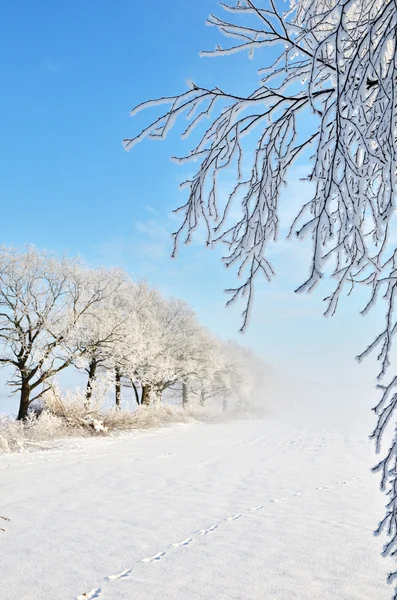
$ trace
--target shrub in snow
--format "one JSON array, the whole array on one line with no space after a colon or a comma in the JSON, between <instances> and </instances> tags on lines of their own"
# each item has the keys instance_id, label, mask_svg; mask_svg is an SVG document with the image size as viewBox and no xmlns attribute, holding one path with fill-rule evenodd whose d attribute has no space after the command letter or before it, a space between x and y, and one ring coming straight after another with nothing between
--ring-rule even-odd
<instances>
[{"instance_id":1,"label":"shrub in snow","mask_svg":"<svg viewBox=\"0 0 397 600\"><path fill-rule=\"evenodd\" d=\"M76 430L75 433L79 430L84 430L90 433L107 433L107 428L103 423L103 416L101 412L101 407L104 403L109 386L109 378L106 373L103 377L99 377L92 385L92 394L89 407L87 404L86 392L77 388L76 390L69 390L63 394L55 385L43 395L42 402L44 411L53 415L59 418L68 424L68 426Z\"/></svg>"},{"instance_id":2,"label":"shrub in snow","mask_svg":"<svg viewBox=\"0 0 397 600\"><path fill-rule=\"evenodd\" d=\"M64 420L50 413L44 411L38 416L32 414L24 421L17 421L5 415L0 415L0 452L8 452L23 451L43 447L43 442L50 441L71 435L72 431L67 425Z\"/></svg>"},{"instance_id":3,"label":"shrub in snow","mask_svg":"<svg viewBox=\"0 0 397 600\"><path fill-rule=\"evenodd\" d=\"M73 402L63 401L59 398L54 397L48 401L40 414L30 414L25 421L17 421L5 415L0 415L0 453L7 452L23 452L29 450L42 449L46 447L46 443L62 438L72 436L82 436L104 434L123 431L162 427L175 423L191 423L199 421L214 421L216 414L198 407L184 409L167 405L141 406L136 412L113 410L93 415L84 414L84 408L75 397ZM51 412L49 406L58 413Z\"/></svg>"},{"instance_id":4,"label":"shrub in snow","mask_svg":"<svg viewBox=\"0 0 397 600\"><path fill-rule=\"evenodd\" d=\"M104 424L110 430L120 431L124 430L141 429L166 426L173 423L178 423L209 422L214 421L216 417L216 413L210 411L199 407L185 408L177 407L164 404L159 404L150 406L140 406L135 412L113 410L108 412L104 418Z\"/></svg>"}]
</instances>

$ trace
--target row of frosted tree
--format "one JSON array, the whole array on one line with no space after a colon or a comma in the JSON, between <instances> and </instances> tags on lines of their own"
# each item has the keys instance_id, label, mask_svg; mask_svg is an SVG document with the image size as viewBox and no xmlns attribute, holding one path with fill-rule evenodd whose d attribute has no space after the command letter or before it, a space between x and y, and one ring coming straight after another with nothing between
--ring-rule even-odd
<instances>
[{"instance_id":1,"label":"row of frosted tree","mask_svg":"<svg viewBox=\"0 0 397 600\"><path fill-rule=\"evenodd\" d=\"M183 300L164 297L145 281L134 282L124 270L90 269L77 259L59 258L33 247L20 250L7 247L0 247L0 363L11 374L8 383L19 396L18 420L26 418L32 405L51 389L58 374L70 367L86 373L85 403L89 409L96 379L102 373L111 373L114 381L114 403L117 409L121 407L123 388L127 387L138 405L149 405L161 401L164 390L180 388L183 405L193 400L202 405L216 398L226 408L229 400L245 406L262 387L267 365L239 344L218 339L199 323L193 310Z\"/></svg>"}]
</instances>

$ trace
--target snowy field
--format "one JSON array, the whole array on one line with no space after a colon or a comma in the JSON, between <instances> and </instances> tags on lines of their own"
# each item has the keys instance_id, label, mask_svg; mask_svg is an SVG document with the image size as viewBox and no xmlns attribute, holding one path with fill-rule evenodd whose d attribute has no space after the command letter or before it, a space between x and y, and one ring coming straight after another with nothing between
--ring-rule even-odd
<instances>
[{"instance_id":1,"label":"snowy field","mask_svg":"<svg viewBox=\"0 0 397 600\"><path fill-rule=\"evenodd\" d=\"M87 598L114 600L305 600L387 600L392 594L385 581L390 564L380 557L381 540L371 534L383 511L384 499L377 489L377 477L368 472L375 458L363 431L336 426L300 425L290 418L279 417L266 420L237 421L219 424L193 424L133 434L114 439L88 439L63 442L59 449L31 454L0 456L1 496L0 514L12 519L0 523L7 530L0 533L0 597L4 600L31 600Z\"/></svg>"}]
</instances>

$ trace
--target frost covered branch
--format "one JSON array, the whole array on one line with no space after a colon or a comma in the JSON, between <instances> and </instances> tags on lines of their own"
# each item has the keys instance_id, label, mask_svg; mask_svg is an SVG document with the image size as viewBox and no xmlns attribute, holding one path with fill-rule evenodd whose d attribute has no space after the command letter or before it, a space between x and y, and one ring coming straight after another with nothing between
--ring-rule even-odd
<instances>
[{"instance_id":1,"label":"frost covered branch","mask_svg":"<svg viewBox=\"0 0 397 600\"><path fill-rule=\"evenodd\" d=\"M210 121L200 140L187 156L174 159L181 163L199 160L199 168L193 177L181 184L189 193L187 202L175 210L183 214L181 225L174 235L174 254L181 235L187 243L199 223L205 223L208 247L221 242L230 250L223 258L226 267L236 264L244 283L227 291L231 294L230 302L242 296L248 298L241 329L245 327L252 298L252 284L260 272L270 281L275 272L266 254L269 243L276 240L279 226L279 198L290 168L301 154L310 149L316 158L309 179L316 183L315 197L302 208L292 230L298 237L313 236L313 259L308 278L297 291L312 290L323 274L326 262L330 260L337 285L328 299L328 314L334 313L345 284L354 285L360 283L376 285L385 268L382 259L387 237L387 223L391 215L395 165L395 132L390 127L395 106L393 85L395 2L383 3L369 0L365 2L307 1L295 2L288 13L280 16L271 0L262 8L251 2L239 2L235 5L220 4L225 11L232 14L232 21L210 15L208 23L217 27L222 34L239 42L202 54L213 56L227 55L246 50L251 54L259 49L277 45L279 49L277 60L259 71L261 85L246 96L216 88L210 89L191 83L189 90L179 95L142 103L132 111L132 115L146 108L168 104L170 108L136 136L124 141L127 150L146 137L164 139L178 118L185 113L189 123L181 137L185 138L206 119ZM225 203L218 191L219 181L225 169L234 173L235 184ZM252 159L248 157L244 138L250 134L257 135ZM313 114L313 132L308 133L302 116ZM229 215L236 207L240 216L237 220ZM251 20L246 25L244 18L257 16L257 24Z\"/></svg>"}]
</instances>

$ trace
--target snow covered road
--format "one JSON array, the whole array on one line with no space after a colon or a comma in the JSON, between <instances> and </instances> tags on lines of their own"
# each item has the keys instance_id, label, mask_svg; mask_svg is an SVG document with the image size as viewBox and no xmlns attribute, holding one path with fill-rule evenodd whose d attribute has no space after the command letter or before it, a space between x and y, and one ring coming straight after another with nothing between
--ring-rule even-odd
<instances>
[{"instance_id":1,"label":"snow covered road","mask_svg":"<svg viewBox=\"0 0 397 600\"><path fill-rule=\"evenodd\" d=\"M368 472L374 462L373 449L361 433L334 428L302 427L279 418L203 425L197 424L144 432L120 438L74 441L58 450L21 455L0 456L0 513L12 520L1 525L7 532L0 531L0 599L5 600L71 600L76 597L106 600L314 600L389 600L392 590L384 583L390 564L380 557L381 541L371 534L383 511L384 499L377 489L377 477Z\"/></svg>"}]
</instances>

